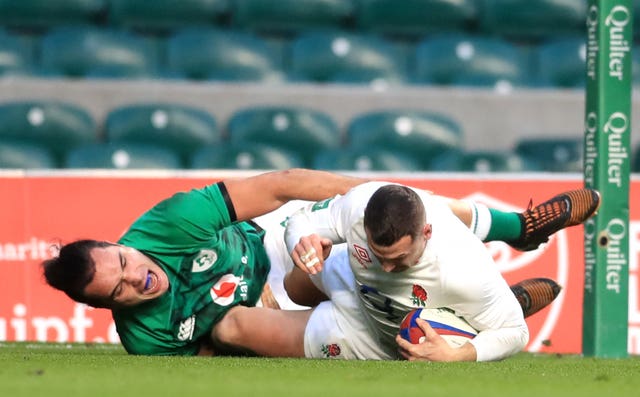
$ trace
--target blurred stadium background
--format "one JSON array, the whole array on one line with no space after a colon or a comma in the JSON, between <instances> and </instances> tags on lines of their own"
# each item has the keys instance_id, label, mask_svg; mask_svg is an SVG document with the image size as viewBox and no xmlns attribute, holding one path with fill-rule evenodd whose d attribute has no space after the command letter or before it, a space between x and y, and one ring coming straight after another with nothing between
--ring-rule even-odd
<instances>
[{"instance_id":1,"label":"blurred stadium background","mask_svg":"<svg viewBox=\"0 0 640 397\"><path fill-rule=\"evenodd\" d=\"M246 169L285 168L293 166L364 171L581 172L583 136L586 0L41 0L0 0L0 168L50 169L73 168ZM633 132L633 171L640 172L640 137ZM640 84L640 51L633 51L634 84ZM634 1L635 17L640 18L640 1ZM640 107L634 103L633 116L637 119ZM640 22L633 25L640 40Z\"/></svg>"}]
</instances>

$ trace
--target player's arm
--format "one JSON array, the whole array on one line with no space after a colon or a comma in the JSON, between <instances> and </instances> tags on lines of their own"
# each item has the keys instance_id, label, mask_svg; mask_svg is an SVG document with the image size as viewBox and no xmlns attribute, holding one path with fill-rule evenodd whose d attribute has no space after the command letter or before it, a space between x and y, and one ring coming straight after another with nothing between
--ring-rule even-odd
<instances>
[{"instance_id":1,"label":"player's arm","mask_svg":"<svg viewBox=\"0 0 640 397\"><path fill-rule=\"evenodd\" d=\"M327 172L304 169L290 169L288 170L270 172L246 178L228 179L223 181L226 190L234 208L237 220L248 220L275 210L289 201L297 199L303 200L316 201L331 197L337 194L344 194L351 188L367 181L366 179L341 175Z\"/></svg>"},{"instance_id":2,"label":"player's arm","mask_svg":"<svg viewBox=\"0 0 640 397\"><path fill-rule=\"evenodd\" d=\"M468 342L474 346L477 361L492 361L504 359L523 350L528 342L529 338L529 332L520 305L508 286L499 274L493 275L485 268L485 274L475 273L476 283L464 282L459 287L463 303L451 307L466 320L479 331L478 335Z\"/></svg>"},{"instance_id":3,"label":"player's arm","mask_svg":"<svg viewBox=\"0 0 640 397\"><path fill-rule=\"evenodd\" d=\"M211 335L211 339L217 354L249 354L270 357L305 357L304 348L304 336L306 325L311 314L311 310L277 310L260 307L235 306L228 311L221 321L214 326Z\"/></svg>"},{"instance_id":4,"label":"player's arm","mask_svg":"<svg viewBox=\"0 0 640 397\"><path fill-rule=\"evenodd\" d=\"M475 328L481 330L477 336L470 341L475 347L477 354L477 361L491 361L500 360L511 356L523 350L529 340L529 330L522 314L522 310L515 297L507 287L499 299L489 306L480 315L469 321ZM479 325L480 320L485 325Z\"/></svg>"}]
</instances>

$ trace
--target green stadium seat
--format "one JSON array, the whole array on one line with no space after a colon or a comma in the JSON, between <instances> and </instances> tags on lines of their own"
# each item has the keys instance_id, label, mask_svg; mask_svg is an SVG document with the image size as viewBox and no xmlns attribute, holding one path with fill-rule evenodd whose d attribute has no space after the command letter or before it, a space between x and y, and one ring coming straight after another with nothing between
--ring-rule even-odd
<instances>
[{"instance_id":1,"label":"green stadium seat","mask_svg":"<svg viewBox=\"0 0 640 397\"><path fill-rule=\"evenodd\" d=\"M635 40L639 39L640 37L640 1L638 0L633 0L633 24L634 36Z\"/></svg>"},{"instance_id":2,"label":"green stadium seat","mask_svg":"<svg viewBox=\"0 0 640 397\"><path fill-rule=\"evenodd\" d=\"M280 71L282 64L275 51L272 51L267 42L263 40L258 36L245 32L199 28L189 28L175 32L167 41L167 63L169 72L178 76L191 79L212 79L232 81L276 81L283 80L283 75Z\"/></svg>"},{"instance_id":3,"label":"green stadium seat","mask_svg":"<svg viewBox=\"0 0 640 397\"><path fill-rule=\"evenodd\" d=\"M543 170L553 172L582 172L583 163L583 137L575 138L555 137L557 138L530 138L522 139L516 143L514 152L528 161L537 162Z\"/></svg>"},{"instance_id":4,"label":"green stadium seat","mask_svg":"<svg viewBox=\"0 0 640 397\"><path fill-rule=\"evenodd\" d=\"M84 77L94 75L125 78L150 77L156 73L158 50L157 42L148 40L129 32L110 29L103 29L88 27L73 26L53 29L43 35L41 42L41 61L44 74L71 77Z\"/></svg>"},{"instance_id":5,"label":"green stadium seat","mask_svg":"<svg viewBox=\"0 0 640 397\"><path fill-rule=\"evenodd\" d=\"M267 33L288 34L310 29L325 28L342 28L348 26L353 15L354 7L352 0L279 0L275 1L265 0L235 0L232 10L232 23L238 27Z\"/></svg>"},{"instance_id":6,"label":"green stadium seat","mask_svg":"<svg viewBox=\"0 0 640 397\"><path fill-rule=\"evenodd\" d=\"M303 167L304 163L301 157L296 153L279 148L267 145L253 144L246 144L236 145L228 144L209 145L198 150L193 156L191 160L191 168L196 169L234 169L247 170L262 169L266 170L273 169L283 169Z\"/></svg>"},{"instance_id":7,"label":"green stadium seat","mask_svg":"<svg viewBox=\"0 0 640 397\"><path fill-rule=\"evenodd\" d=\"M17 101L0 103L0 140L12 140L39 144L49 149L57 159L61 159L66 151L78 145L96 141L98 136L96 123L88 111L77 105L55 101Z\"/></svg>"},{"instance_id":8,"label":"green stadium seat","mask_svg":"<svg viewBox=\"0 0 640 397\"><path fill-rule=\"evenodd\" d=\"M586 53L586 46L585 37L581 36L572 36L553 39L539 45L536 51L537 63L537 84L543 87L580 88L584 87L585 83Z\"/></svg>"},{"instance_id":9,"label":"green stadium seat","mask_svg":"<svg viewBox=\"0 0 640 397\"><path fill-rule=\"evenodd\" d=\"M427 168L432 157L446 150L459 148L462 144L462 130L456 121L442 114L418 110L383 110L369 112L359 115L350 121L347 130L348 145L355 149L365 150L375 148L382 148L395 151L403 156L411 157Z\"/></svg>"},{"instance_id":10,"label":"green stadium seat","mask_svg":"<svg viewBox=\"0 0 640 397\"><path fill-rule=\"evenodd\" d=\"M16 142L0 140L0 169L45 169L56 168L58 164L51 152L44 147L34 143Z\"/></svg>"},{"instance_id":11,"label":"green stadium seat","mask_svg":"<svg viewBox=\"0 0 640 397\"><path fill-rule=\"evenodd\" d=\"M25 41L18 37L9 34L1 30L0 31L0 76L19 75L29 74L32 68L33 56L31 49Z\"/></svg>"},{"instance_id":12,"label":"green stadium seat","mask_svg":"<svg viewBox=\"0 0 640 397\"><path fill-rule=\"evenodd\" d=\"M532 40L570 34L584 34L586 30L587 1L583 0L482 0L482 12L479 17L479 29L488 33L516 39L527 39Z\"/></svg>"},{"instance_id":13,"label":"green stadium seat","mask_svg":"<svg viewBox=\"0 0 640 397\"><path fill-rule=\"evenodd\" d=\"M499 81L504 81L514 85L525 84L528 78L524 62L524 55L518 47L500 38L470 35L461 33L452 33L429 36L419 42L416 48L415 81L419 83L442 85L461 84L469 84L473 81L492 85Z\"/></svg>"},{"instance_id":14,"label":"green stadium seat","mask_svg":"<svg viewBox=\"0 0 640 397\"><path fill-rule=\"evenodd\" d=\"M439 32L471 29L478 15L479 9L477 0L403 0L400 7L398 0L357 0L358 7L355 16L355 23L358 29L390 35L407 36L417 36Z\"/></svg>"},{"instance_id":15,"label":"green stadium seat","mask_svg":"<svg viewBox=\"0 0 640 397\"><path fill-rule=\"evenodd\" d=\"M0 25L3 25L21 29L29 28L36 29L44 29L59 25L68 24L89 24L101 22L104 18L109 0L0 0Z\"/></svg>"},{"instance_id":16,"label":"green stadium seat","mask_svg":"<svg viewBox=\"0 0 640 397\"><path fill-rule=\"evenodd\" d=\"M116 26L144 31L163 32L190 26L203 26L224 23L230 11L230 0L182 0L178 1L172 0L109 0L110 4L109 13L109 22Z\"/></svg>"},{"instance_id":17,"label":"green stadium seat","mask_svg":"<svg viewBox=\"0 0 640 397\"><path fill-rule=\"evenodd\" d=\"M404 75L406 68L402 51L381 37L336 31L316 31L304 33L292 40L290 48L290 71L295 79L318 82L346 81L344 77L349 74L353 76L364 75L379 77Z\"/></svg>"},{"instance_id":18,"label":"green stadium seat","mask_svg":"<svg viewBox=\"0 0 640 397\"><path fill-rule=\"evenodd\" d=\"M380 148L366 149L341 148L325 150L319 153L314 158L313 169L330 170L359 171L380 171L395 172L418 171L423 169L421 164L416 160L409 156L405 156L397 152Z\"/></svg>"},{"instance_id":19,"label":"green stadium seat","mask_svg":"<svg viewBox=\"0 0 640 397\"><path fill-rule=\"evenodd\" d=\"M170 103L141 103L121 106L108 112L104 126L107 142L123 142L159 145L173 150L182 156L184 162L196 150L203 146L219 142L220 135L215 118L207 112L201 109L189 106Z\"/></svg>"},{"instance_id":20,"label":"green stadium seat","mask_svg":"<svg viewBox=\"0 0 640 397\"><path fill-rule=\"evenodd\" d=\"M473 151L451 150L439 155L432 160L430 166L430 170L435 171L479 172L524 172L543 171L542 167L536 162L522 158L518 155L512 152L480 151Z\"/></svg>"},{"instance_id":21,"label":"green stadium seat","mask_svg":"<svg viewBox=\"0 0 640 397\"><path fill-rule=\"evenodd\" d=\"M264 107L251 107L240 110L233 114L228 123L227 128L231 142L240 145L250 142L270 145L294 152L301 156L309 167L315 153L321 150L340 146L341 140L340 130L330 116L315 110L291 106L266 106Z\"/></svg>"},{"instance_id":22,"label":"green stadium seat","mask_svg":"<svg viewBox=\"0 0 640 397\"><path fill-rule=\"evenodd\" d=\"M100 143L81 146L70 151L66 157L65 168L132 169L178 169L183 168L183 164L177 154L168 148L151 144L131 143L117 143Z\"/></svg>"}]
</instances>

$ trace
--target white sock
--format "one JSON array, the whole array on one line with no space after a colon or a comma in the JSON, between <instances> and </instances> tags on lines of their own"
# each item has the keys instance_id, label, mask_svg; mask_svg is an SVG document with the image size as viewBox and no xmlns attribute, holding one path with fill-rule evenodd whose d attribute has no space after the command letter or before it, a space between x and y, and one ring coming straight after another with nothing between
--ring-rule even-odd
<instances>
[{"instance_id":1,"label":"white sock","mask_svg":"<svg viewBox=\"0 0 640 397\"><path fill-rule=\"evenodd\" d=\"M472 201L467 201L472 209L472 216L470 229L477 237L484 241L488 235L490 230L492 221L491 216L489 209L486 205Z\"/></svg>"}]
</instances>

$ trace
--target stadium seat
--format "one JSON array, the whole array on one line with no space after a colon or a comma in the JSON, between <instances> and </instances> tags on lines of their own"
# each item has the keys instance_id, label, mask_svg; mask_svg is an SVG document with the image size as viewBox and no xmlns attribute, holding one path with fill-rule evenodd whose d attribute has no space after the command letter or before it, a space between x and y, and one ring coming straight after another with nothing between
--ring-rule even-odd
<instances>
[{"instance_id":1,"label":"stadium seat","mask_svg":"<svg viewBox=\"0 0 640 397\"><path fill-rule=\"evenodd\" d=\"M345 81L344 76L350 73L352 75L366 74L379 77L401 75L405 74L406 66L402 52L391 43L380 37L335 31L315 31L301 34L291 42L290 61L290 70L294 78L310 81L319 82Z\"/></svg>"},{"instance_id":2,"label":"stadium seat","mask_svg":"<svg viewBox=\"0 0 640 397\"><path fill-rule=\"evenodd\" d=\"M634 39L637 41L640 37L640 1L636 0L633 0L633 21Z\"/></svg>"},{"instance_id":3,"label":"stadium seat","mask_svg":"<svg viewBox=\"0 0 640 397\"><path fill-rule=\"evenodd\" d=\"M542 171L542 167L536 162L525 159L514 153L510 152L486 151L473 151L449 150L431 160L430 170L437 171L479 172L513 172L536 171Z\"/></svg>"},{"instance_id":4,"label":"stadium seat","mask_svg":"<svg viewBox=\"0 0 640 397\"><path fill-rule=\"evenodd\" d=\"M258 36L246 32L230 31L202 28L189 28L179 31L169 37L167 44L167 62L170 73L189 79L212 79L234 81L278 81L284 79L281 72L282 60L277 58L277 53L271 50L268 44Z\"/></svg>"},{"instance_id":5,"label":"stadium seat","mask_svg":"<svg viewBox=\"0 0 640 397\"><path fill-rule=\"evenodd\" d=\"M24 40L0 30L0 77L5 76L14 75L29 74L32 67L33 56L31 49Z\"/></svg>"},{"instance_id":6,"label":"stadium seat","mask_svg":"<svg viewBox=\"0 0 640 397\"><path fill-rule=\"evenodd\" d=\"M572 36L552 39L539 45L535 52L537 60L537 85L544 87L581 88L585 86L586 50L586 46L585 37L581 36Z\"/></svg>"},{"instance_id":7,"label":"stadium seat","mask_svg":"<svg viewBox=\"0 0 640 397\"><path fill-rule=\"evenodd\" d=\"M128 32L116 30L74 26L57 28L50 31L43 36L41 42L41 58L43 74L56 75L71 77L84 77L94 75L105 77L118 77L129 78L153 76L156 70L158 49L157 43Z\"/></svg>"},{"instance_id":8,"label":"stadium seat","mask_svg":"<svg viewBox=\"0 0 640 397\"><path fill-rule=\"evenodd\" d=\"M0 140L0 169L45 169L56 168L58 164L49 150L42 146L35 143L16 142Z\"/></svg>"},{"instance_id":9,"label":"stadium seat","mask_svg":"<svg viewBox=\"0 0 640 397\"><path fill-rule=\"evenodd\" d=\"M184 167L179 157L176 153L165 147L157 146L152 144L130 143L98 143L96 144L84 145L74 149L69 152L66 158L65 165L66 168L91 168L114 169L179 169Z\"/></svg>"},{"instance_id":10,"label":"stadium seat","mask_svg":"<svg viewBox=\"0 0 640 397\"><path fill-rule=\"evenodd\" d=\"M543 170L554 172L582 172L583 150L583 138L567 138L558 138L530 138L522 139L516 143L515 153L519 155L526 160L538 163Z\"/></svg>"},{"instance_id":11,"label":"stadium seat","mask_svg":"<svg viewBox=\"0 0 640 397\"><path fill-rule=\"evenodd\" d=\"M54 101L20 101L0 103L0 140L13 140L39 144L50 150L57 159L61 159L66 151L76 146L97 140L97 129L96 124L91 115L84 108L73 104Z\"/></svg>"},{"instance_id":12,"label":"stadium seat","mask_svg":"<svg viewBox=\"0 0 640 397\"><path fill-rule=\"evenodd\" d=\"M259 143L277 147L297 153L304 159L305 163L309 166L315 153L321 150L340 146L341 140L340 131L335 122L327 115L321 112L305 108L289 106L266 106L264 107L253 107L240 110L233 114L228 123L227 128L231 142L238 145L249 143Z\"/></svg>"},{"instance_id":13,"label":"stadium seat","mask_svg":"<svg viewBox=\"0 0 640 397\"><path fill-rule=\"evenodd\" d=\"M460 33L452 33L429 36L417 44L416 50L415 81L421 83L443 85L457 84L474 81L494 84L498 81L504 81L514 85L526 84L527 77L523 54L517 46L499 38L471 35Z\"/></svg>"},{"instance_id":14,"label":"stadium seat","mask_svg":"<svg viewBox=\"0 0 640 397\"><path fill-rule=\"evenodd\" d=\"M9 26L13 28L26 29L24 28L42 29L65 24L86 24L97 23L103 20L110 0L0 0L0 25Z\"/></svg>"},{"instance_id":15,"label":"stadium seat","mask_svg":"<svg viewBox=\"0 0 640 397\"><path fill-rule=\"evenodd\" d=\"M409 156L405 156L400 153L382 148L364 149L341 148L325 150L317 154L314 158L313 169L330 170L361 171L381 171L396 172L419 171L423 169L421 164L416 160Z\"/></svg>"},{"instance_id":16,"label":"stadium seat","mask_svg":"<svg viewBox=\"0 0 640 397\"><path fill-rule=\"evenodd\" d=\"M349 23L354 11L354 6L352 0L280 0L276 1L262 0L236 0L232 8L233 24L238 27L262 32L284 34L319 28L345 28Z\"/></svg>"},{"instance_id":17,"label":"stadium seat","mask_svg":"<svg viewBox=\"0 0 640 397\"><path fill-rule=\"evenodd\" d=\"M162 32L189 26L203 26L223 23L230 11L230 0L182 0L178 1L172 0L109 0L110 4L109 13L109 21L112 25L144 31Z\"/></svg>"},{"instance_id":18,"label":"stadium seat","mask_svg":"<svg viewBox=\"0 0 640 397\"><path fill-rule=\"evenodd\" d=\"M474 0L403 0L400 7L397 0L357 0L358 7L355 16L355 23L358 29L390 35L409 36L416 36L438 32L461 30L466 30L471 28L476 20L479 11L478 2Z\"/></svg>"},{"instance_id":19,"label":"stadium seat","mask_svg":"<svg viewBox=\"0 0 640 397\"><path fill-rule=\"evenodd\" d=\"M238 145L223 143L225 144L211 145L207 146L200 149L193 155L191 163L191 168L198 169L239 169L243 170L254 169L283 169L300 167L304 166L302 158L296 153L268 145L252 144L251 143Z\"/></svg>"},{"instance_id":20,"label":"stadium seat","mask_svg":"<svg viewBox=\"0 0 640 397\"><path fill-rule=\"evenodd\" d=\"M482 4L482 12L479 18L479 28L485 32L505 37L532 40L570 34L585 34L585 21L587 13L587 2L583 0L484 0Z\"/></svg>"},{"instance_id":21,"label":"stadium seat","mask_svg":"<svg viewBox=\"0 0 640 397\"><path fill-rule=\"evenodd\" d=\"M348 145L353 148L365 150L375 148L382 148L395 151L403 156L412 157L426 168L428 167L432 157L446 150L459 148L462 143L462 132L457 122L442 114L417 110L385 110L370 112L359 115L350 121L347 130Z\"/></svg>"},{"instance_id":22,"label":"stadium seat","mask_svg":"<svg viewBox=\"0 0 640 397\"><path fill-rule=\"evenodd\" d=\"M108 112L104 125L107 142L123 142L159 145L173 150L181 155L184 161L196 150L205 145L216 143L220 140L220 135L215 118L204 110L190 106L168 103L141 103L121 106Z\"/></svg>"}]
</instances>

